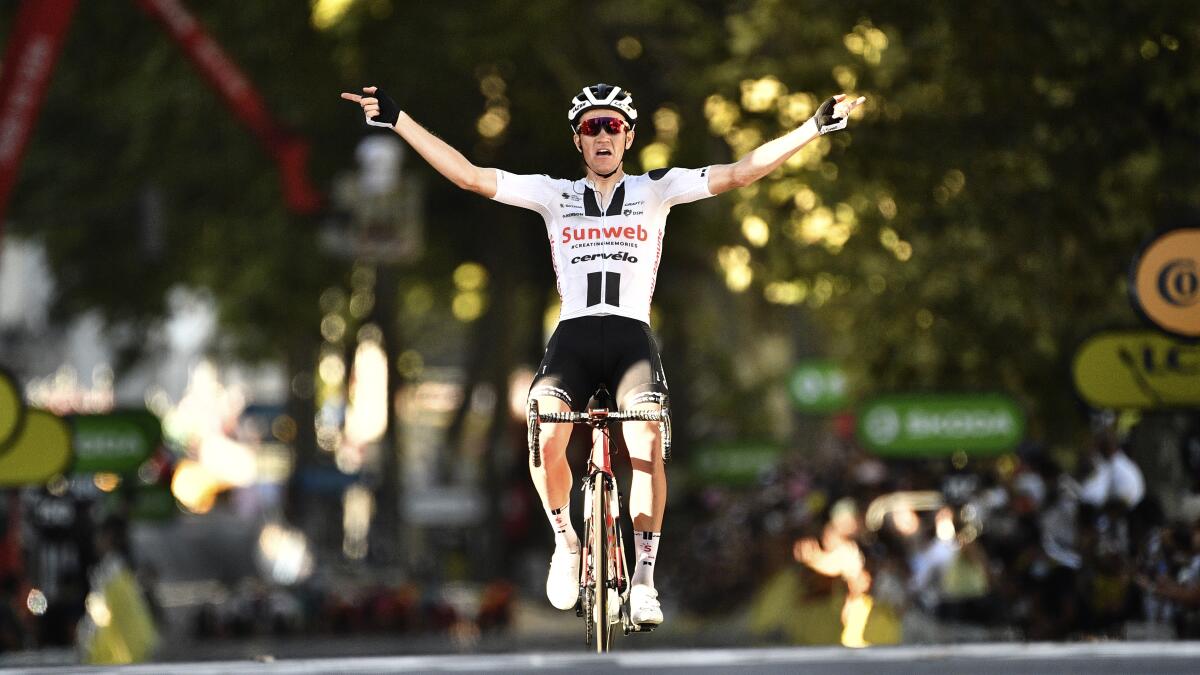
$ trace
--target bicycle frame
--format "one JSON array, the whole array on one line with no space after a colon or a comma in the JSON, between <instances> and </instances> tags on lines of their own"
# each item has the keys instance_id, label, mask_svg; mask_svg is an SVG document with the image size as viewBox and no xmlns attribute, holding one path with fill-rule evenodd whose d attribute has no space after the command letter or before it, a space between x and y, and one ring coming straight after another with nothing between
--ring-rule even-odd
<instances>
[{"instance_id":1,"label":"bicycle frame","mask_svg":"<svg viewBox=\"0 0 1200 675\"><path fill-rule=\"evenodd\" d=\"M614 600L609 591L614 591L619 603L615 613L626 634L631 632L627 602L629 579L620 518L622 505L611 463L611 440L607 422L607 410L592 410L592 451L584 487L585 539L580 580L581 595L591 601L581 603L580 612L588 623L590 637L594 640L598 654L611 648L612 623L608 617L614 610L608 606Z\"/></svg>"}]
</instances>

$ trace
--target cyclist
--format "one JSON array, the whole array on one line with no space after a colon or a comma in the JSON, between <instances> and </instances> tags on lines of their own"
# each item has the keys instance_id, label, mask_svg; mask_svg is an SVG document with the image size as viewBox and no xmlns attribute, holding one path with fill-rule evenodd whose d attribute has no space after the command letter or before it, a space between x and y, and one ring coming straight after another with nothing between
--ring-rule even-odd
<instances>
[{"instance_id":1,"label":"cyclist","mask_svg":"<svg viewBox=\"0 0 1200 675\"><path fill-rule=\"evenodd\" d=\"M538 212L545 222L562 305L558 326L550 339L528 396L545 412L581 411L600 383L612 384L619 409L660 409L667 396L667 382L649 325L649 311L659 264L667 214L673 206L709 197L758 181L819 135L845 128L850 112L866 100L838 95L823 102L809 121L779 138L766 142L736 162L694 169L666 168L629 176L622 171L624 155L633 144L638 116L631 95L620 87L598 84L585 87L572 99L567 114L574 144L585 165L585 177L576 180L517 174L477 166L404 113L392 99L374 87L363 88L363 94L343 93L342 98L360 104L369 124L392 128L441 174L460 187L490 199ZM666 500L666 481L657 422L628 422L621 425L633 466L629 503L637 554L630 596L631 621L638 624L661 624L663 617L653 577ZM546 588L548 599L559 610L575 607L579 585L579 540L568 517L573 474L564 456L572 425L544 425L540 438L543 466L529 469L556 537Z\"/></svg>"}]
</instances>

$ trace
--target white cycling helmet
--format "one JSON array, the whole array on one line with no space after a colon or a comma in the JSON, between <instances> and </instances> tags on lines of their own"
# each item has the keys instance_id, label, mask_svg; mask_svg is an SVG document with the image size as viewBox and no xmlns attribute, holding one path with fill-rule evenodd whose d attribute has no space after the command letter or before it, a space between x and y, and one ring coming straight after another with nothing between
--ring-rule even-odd
<instances>
[{"instance_id":1,"label":"white cycling helmet","mask_svg":"<svg viewBox=\"0 0 1200 675\"><path fill-rule=\"evenodd\" d=\"M576 130L579 118L586 110L596 108L611 109L620 112L625 118L631 128L636 125L637 117L637 112L633 105L632 96L626 91L616 86L600 83L583 88L572 100L568 113L568 117L572 130Z\"/></svg>"}]
</instances>

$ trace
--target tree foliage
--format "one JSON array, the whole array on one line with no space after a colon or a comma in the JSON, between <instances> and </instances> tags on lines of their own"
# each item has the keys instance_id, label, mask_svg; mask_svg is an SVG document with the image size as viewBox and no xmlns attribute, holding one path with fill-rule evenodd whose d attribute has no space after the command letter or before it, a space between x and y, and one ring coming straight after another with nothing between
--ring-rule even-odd
<instances>
[{"instance_id":1,"label":"tree foliage","mask_svg":"<svg viewBox=\"0 0 1200 675\"><path fill-rule=\"evenodd\" d=\"M680 209L672 218L656 303L681 394L694 382L696 401L719 407L731 434L762 427L754 409L774 409L789 354L826 351L853 369L861 392L918 388L1007 390L1021 396L1037 420L1058 421L1074 404L1067 364L1081 337L1108 324L1133 322L1122 284L1135 247L1175 208L1196 206L1194 158L1198 128L1200 8L1184 2L917 3L658 0L570 4L549 0L419 3L361 0L315 26L310 4L272 0L253 3L190 3L212 33L256 83L278 117L314 142L314 173L322 186L352 166L353 146L364 131L356 111L336 94L364 84L386 85L409 113L481 165L567 176L582 173L565 124L566 101L584 82L607 81L629 85L645 113L626 170L727 161L804 121L821 99L840 90L869 97L863 115L848 130L821 139L768 179L730 196ZM12 206L17 231L44 238L59 282L60 316L98 308L112 320L148 326L163 315L165 290L176 283L206 287L218 298L224 334L245 354L267 356L301 336L315 336L322 290L348 284L348 266L321 253L316 225L283 211L274 167L162 32L130 3L81 3ZM427 254L399 275L399 315L409 341L437 348L488 341L429 337L462 331L445 310L455 292L451 272L463 261L479 261L489 272L490 311L475 330L525 326L513 359L535 360L541 348L537 321L554 282L538 217L463 194L413 158L407 169L427 180ZM162 197L162 246L146 234L146 194Z\"/></svg>"},{"instance_id":2,"label":"tree foliage","mask_svg":"<svg viewBox=\"0 0 1200 675\"><path fill-rule=\"evenodd\" d=\"M1194 5L1182 3L865 3L853 6L761 1L746 4L727 21L731 57L715 69L714 96L706 105L710 126L737 153L790 127L833 91L867 95L865 114L846 131L822 139L802 159L734 198L733 219L742 223L746 239L738 250L754 278L750 290L777 302L804 304L824 328L827 348L859 373L860 390L997 389L1015 393L1028 404L1033 420L1058 429L1075 404L1069 371L1070 356L1084 335L1112 324L1134 321L1123 286L1135 247L1177 209L1197 206L1196 172L1188 166L1199 128L1194 113L1200 88L1195 69L1200 17Z\"/></svg>"}]
</instances>

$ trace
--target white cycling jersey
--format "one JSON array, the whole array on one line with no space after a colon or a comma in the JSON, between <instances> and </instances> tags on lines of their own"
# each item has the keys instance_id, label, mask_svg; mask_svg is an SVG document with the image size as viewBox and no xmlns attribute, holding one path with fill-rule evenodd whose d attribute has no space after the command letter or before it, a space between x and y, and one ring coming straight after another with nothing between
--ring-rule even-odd
<instances>
[{"instance_id":1,"label":"white cycling jersey","mask_svg":"<svg viewBox=\"0 0 1200 675\"><path fill-rule=\"evenodd\" d=\"M612 314L636 319L648 324L667 216L672 206L713 196L708 187L708 167L697 169L657 169L645 174L624 176L604 204L590 179L558 179L543 175L520 175L497 170L496 201L533 210L541 214L546 224L561 302L560 321L582 316Z\"/></svg>"}]
</instances>

